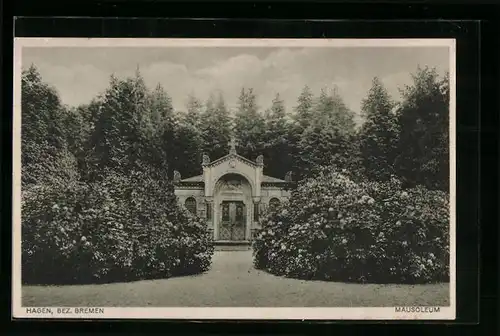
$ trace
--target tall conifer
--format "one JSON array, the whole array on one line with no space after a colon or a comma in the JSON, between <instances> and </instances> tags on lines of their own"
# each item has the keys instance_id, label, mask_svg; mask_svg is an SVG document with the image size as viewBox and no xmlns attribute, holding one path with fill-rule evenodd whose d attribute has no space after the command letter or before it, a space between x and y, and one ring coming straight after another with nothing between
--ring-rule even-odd
<instances>
[{"instance_id":1,"label":"tall conifer","mask_svg":"<svg viewBox=\"0 0 500 336\"><path fill-rule=\"evenodd\" d=\"M398 130L396 117L393 112L394 104L385 88L379 78L375 77L372 82L372 86L368 93L367 97L362 101L362 112L365 120L360 131L360 148L364 169L368 178L379 180L387 180L394 172L393 166L396 153L398 137Z\"/></svg>"}]
</instances>

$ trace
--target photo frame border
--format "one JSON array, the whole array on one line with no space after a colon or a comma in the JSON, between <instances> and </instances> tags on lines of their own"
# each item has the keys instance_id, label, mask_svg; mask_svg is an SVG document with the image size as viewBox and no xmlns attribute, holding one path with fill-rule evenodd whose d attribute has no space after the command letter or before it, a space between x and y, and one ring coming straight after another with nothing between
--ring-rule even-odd
<instances>
[{"instance_id":1,"label":"photo frame border","mask_svg":"<svg viewBox=\"0 0 500 336\"><path fill-rule=\"evenodd\" d=\"M478 227L468 229L466 235L460 234L460 222L465 218L478 220L478 198L474 199L478 194L478 187L463 178L464 171L472 175L478 175L478 146L474 148L474 144L478 144L479 114L474 116L465 113L465 108L474 106L473 100L479 101L479 92L471 94L470 87L478 86L478 81L461 86L458 73L478 73L479 48L474 52L471 47L464 44L460 41L477 39L477 24L471 23L459 27L453 22L438 22L428 21L423 33L414 34L421 36L427 33L435 36L435 30L439 25L443 35L457 39L456 48L457 52L457 156L467 157L469 165L462 166L462 173L458 168L457 183L457 204L464 204L468 210L457 217L457 247L460 240L459 236L468 238L469 248L466 253L457 249L457 320L462 316L477 316L477 304L475 309L471 302L478 302L478 288L477 275L469 271L467 278L460 274L461 260L467 259L468 269L477 269L477 245L470 246L471 237L478 237ZM165 26L170 27L170 34L176 35L176 31L184 30L186 26L198 27L190 31L189 35L198 37L203 34L227 38L227 33L247 37L252 28L260 28L253 31L253 35L271 31L272 38L295 35L302 29L308 31L307 37L319 36L325 39L346 31L351 27L356 27L356 22L328 21L310 21L304 22L294 21L256 20L204 20L140 19L57 19L51 18L43 19L17 18L16 23L16 35L42 36L50 32L60 31L62 35L75 35L75 26L82 28L78 33L88 37L84 27L96 33L96 25L101 27L100 38L104 35L115 37L129 35L135 30L137 37L147 33L144 27L156 27L156 37L161 36ZM391 31L398 36L409 31L408 26L415 28L422 23L401 21L389 23L362 21L358 27L362 36L374 35L378 30L372 27L380 27L387 33ZM459 293L468 297L469 312L464 315L464 310L460 310L460 300ZM466 184L469 188L469 199L464 199L458 190ZM66 23L73 25L73 30L62 29ZM388 26L399 26L408 28L400 30L393 28L388 30ZM468 145L466 150L461 150L460 144ZM458 92L469 92L468 96L463 96ZM354 321L336 321L350 323ZM236 29L226 29L230 27L236 27ZM450 30L443 29L446 25ZM467 284L464 288L460 283ZM470 75L466 78L475 78ZM225 36L220 35L225 31ZM47 25L44 31L43 25ZM363 323L367 321L355 321ZM276 26L276 30L271 29ZM471 195L470 190L474 190Z\"/></svg>"}]
</instances>

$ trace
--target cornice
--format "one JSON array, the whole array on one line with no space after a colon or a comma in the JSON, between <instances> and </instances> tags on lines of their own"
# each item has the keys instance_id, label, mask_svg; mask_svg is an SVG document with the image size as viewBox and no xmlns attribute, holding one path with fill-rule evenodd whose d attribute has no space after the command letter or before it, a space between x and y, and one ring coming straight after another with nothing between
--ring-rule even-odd
<instances>
[{"instance_id":1,"label":"cornice","mask_svg":"<svg viewBox=\"0 0 500 336\"><path fill-rule=\"evenodd\" d=\"M261 185L261 187L277 187L283 189L290 188L294 187L295 183L291 182L262 182Z\"/></svg>"},{"instance_id":2,"label":"cornice","mask_svg":"<svg viewBox=\"0 0 500 336\"><path fill-rule=\"evenodd\" d=\"M210 167L210 168L232 159L235 159L240 161L255 168L257 167L261 167L263 166L246 158L240 155L232 153L231 153L224 156L207 164L204 164L203 167Z\"/></svg>"},{"instance_id":3,"label":"cornice","mask_svg":"<svg viewBox=\"0 0 500 336\"><path fill-rule=\"evenodd\" d=\"M200 189L204 188L204 182L183 182L179 181L179 182L174 183L174 187L178 189Z\"/></svg>"}]
</instances>

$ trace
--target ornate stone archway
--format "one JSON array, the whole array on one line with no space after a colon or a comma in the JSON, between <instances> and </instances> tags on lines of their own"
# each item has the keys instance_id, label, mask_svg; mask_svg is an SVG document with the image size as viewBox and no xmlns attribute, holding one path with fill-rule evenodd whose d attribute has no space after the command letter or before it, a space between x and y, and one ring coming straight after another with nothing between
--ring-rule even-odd
<instances>
[{"instance_id":1,"label":"ornate stone archway","mask_svg":"<svg viewBox=\"0 0 500 336\"><path fill-rule=\"evenodd\" d=\"M222 238L236 239L248 243L252 238L252 232L259 227L260 209L264 209L271 198L276 197L281 200L289 197L289 192L284 189L288 182L275 177L263 175L264 160L261 154L254 161L237 154L234 139L230 144L230 150L228 154L213 161L204 153L202 161L203 174L182 179L179 173L174 174L174 181L176 185L176 194L182 204L189 197L195 197L198 205L197 211L199 216L206 219L207 226L212 230L214 240L221 242L220 225L223 221L227 226L232 223L243 224L244 232L235 230L225 234ZM224 222L222 219L223 210L225 212Z\"/></svg>"},{"instance_id":2,"label":"ornate stone archway","mask_svg":"<svg viewBox=\"0 0 500 336\"><path fill-rule=\"evenodd\" d=\"M239 173L228 172L219 177L214 184L213 191L213 209L214 239L220 241L246 241L250 239L250 235L252 223L253 199L252 197L253 191L252 185L248 178Z\"/></svg>"}]
</instances>

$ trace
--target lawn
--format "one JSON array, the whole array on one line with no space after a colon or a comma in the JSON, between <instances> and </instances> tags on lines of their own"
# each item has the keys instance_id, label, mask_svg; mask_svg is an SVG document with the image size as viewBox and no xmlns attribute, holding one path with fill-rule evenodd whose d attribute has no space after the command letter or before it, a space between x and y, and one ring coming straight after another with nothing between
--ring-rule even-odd
<instances>
[{"instance_id":1,"label":"lawn","mask_svg":"<svg viewBox=\"0 0 500 336\"><path fill-rule=\"evenodd\" d=\"M23 306L88 306L111 307L165 307L169 306L218 307L352 307L412 306L416 305L449 306L449 284L407 285L354 284L318 281L305 281L274 276L253 268L251 251L220 251L215 253L212 267L208 272L198 275L166 279L95 285L47 286L23 286L22 293Z\"/></svg>"}]
</instances>

